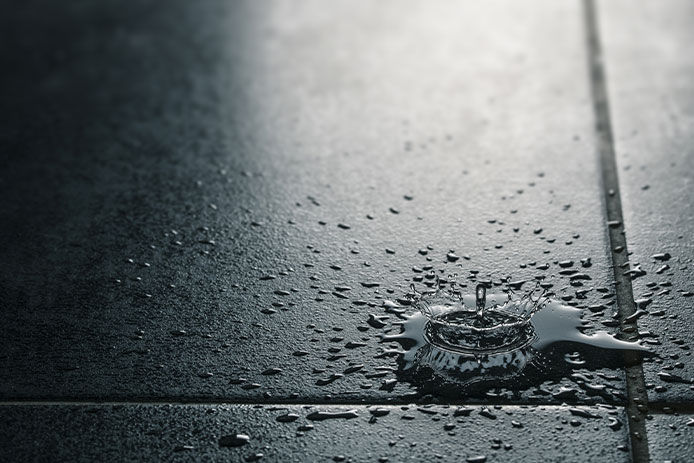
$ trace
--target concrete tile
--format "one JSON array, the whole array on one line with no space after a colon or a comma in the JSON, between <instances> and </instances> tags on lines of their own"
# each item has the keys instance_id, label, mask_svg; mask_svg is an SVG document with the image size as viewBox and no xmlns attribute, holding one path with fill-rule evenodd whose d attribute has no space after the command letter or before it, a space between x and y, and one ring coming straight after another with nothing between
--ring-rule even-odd
<instances>
[{"instance_id":1,"label":"concrete tile","mask_svg":"<svg viewBox=\"0 0 694 463\"><path fill-rule=\"evenodd\" d=\"M255 456L262 454L262 461L421 461L521 461L528 462L629 461L624 413L622 409L595 407L544 407L522 408L513 406L487 409L476 407L383 407L343 406L339 407L222 405L2 405L0 409L1 459L20 461L164 460L169 461L211 460L252 461ZM342 414L347 417L315 420L328 414ZM239 434L245 434L248 439L234 439Z\"/></svg>"},{"instance_id":2,"label":"concrete tile","mask_svg":"<svg viewBox=\"0 0 694 463\"><path fill-rule=\"evenodd\" d=\"M639 328L661 356L644 366L650 401L694 401L694 367L690 347L694 341L694 328L690 315L694 292L692 273L694 218L691 185L694 175L694 131L694 83L691 78L694 60L687 51L694 37L694 31L690 24L694 8L689 1L645 1L635 10L627 1L600 2L601 21L616 150L618 162L626 230L632 268L640 268L644 273L633 280L634 298L650 313L638 319Z\"/></svg>"},{"instance_id":3,"label":"concrete tile","mask_svg":"<svg viewBox=\"0 0 694 463\"><path fill-rule=\"evenodd\" d=\"M656 462L683 462L690 461L694 450L694 426L687 423L694 423L694 416L685 414L655 414L647 423L647 428L651 461Z\"/></svg>"},{"instance_id":4,"label":"concrete tile","mask_svg":"<svg viewBox=\"0 0 694 463\"><path fill-rule=\"evenodd\" d=\"M384 357L380 331L367 325L370 314L387 316L387 324L399 321L383 309L383 301L401 299L413 282L421 287L427 273L456 278L469 288L486 279L499 289L503 279L532 281L542 277L563 299L582 308L605 305L598 313L584 311L592 327L611 322L614 301L602 208L580 2L466 3L336 2L326 9L322 2L173 2L165 9L150 1L136 1L126 9L117 1L59 6L35 1L3 18L7 38L2 41L17 72L3 78L2 112L12 115L2 133L2 150L10 155L1 175L0 277L6 329L0 341L0 396L6 398L210 398L250 401L359 401L414 400L424 394L417 385L394 381L395 358ZM618 365L604 365L604 355L588 352L578 380L552 370L566 363L562 353L517 396L503 386L494 392L494 401L622 401L623 377ZM578 386L594 380L609 383L607 399ZM322 385L327 378L361 364L364 370ZM565 261L589 280L575 280L557 263ZM593 264L585 269L578 261L589 258ZM470 400L463 390L454 400Z\"/></svg>"}]
</instances>

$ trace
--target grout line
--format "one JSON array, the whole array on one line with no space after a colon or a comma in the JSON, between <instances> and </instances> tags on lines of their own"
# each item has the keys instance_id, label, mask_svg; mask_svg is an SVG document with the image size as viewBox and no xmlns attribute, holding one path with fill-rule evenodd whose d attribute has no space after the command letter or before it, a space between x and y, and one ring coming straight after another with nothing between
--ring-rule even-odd
<instances>
[{"instance_id":1,"label":"grout line","mask_svg":"<svg viewBox=\"0 0 694 463\"><path fill-rule=\"evenodd\" d=\"M289 402L280 400L271 402L245 402L226 400L177 399L173 398L159 400L155 399L134 399L130 398L121 400L113 399L95 400L67 399L60 399L40 400L36 399L18 400L0 400L0 407L58 406L180 406L248 406L279 407L319 407L328 406L343 407L347 406L374 407L391 407L398 408L404 405L423 407L459 407L492 407L496 406L525 408L530 409L537 407L558 408L562 409L580 407L625 408L624 404L586 403L577 404L539 403L528 404L510 403L466 403L424 404L404 402L400 403L386 403L346 401L342 402L302 402ZM694 414L694 403L688 402L650 402L648 406L648 413L652 415L671 414L675 413Z\"/></svg>"},{"instance_id":2,"label":"grout line","mask_svg":"<svg viewBox=\"0 0 694 463\"><path fill-rule=\"evenodd\" d=\"M234 406L238 405L261 406L301 406L305 405L320 406L390 406L397 407L405 405L422 407L433 406L444 406L495 407L493 406L530 408L537 407L561 407L565 408L578 407L590 407L625 408L625 403L586 402L582 403L559 403L555 401L525 403L503 402L458 402L436 403L421 403L403 400L387 402L346 400L335 399L322 401L292 401L275 398L271 401L251 401L229 400L221 398L199 398L169 397L167 398L126 398L122 399L106 398L87 398L83 399L69 398L62 398L40 399L35 398L19 399L8 399L0 400L0 407L7 406L28 406L87 405L91 406L106 405L201 405Z\"/></svg>"},{"instance_id":3,"label":"grout line","mask_svg":"<svg viewBox=\"0 0 694 463\"><path fill-rule=\"evenodd\" d=\"M657 415L660 414L667 414L680 413L689 415L694 414L694 403L688 402L684 403L674 402L652 402L648 404L648 410L649 414Z\"/></svg>"},{"instance_id":4,"label":"grout line","mask_svg":"<svg viewBox=\"0 0 694 463\"><path fill-rule=\"evenodd\" d=\"M635 326L624 320L635 312L635 306L631 281L623 271L628 265L628 251L623 222L623 217L617 167L602 50L595 0L583 0L585 25L586 29L591 89L596 123L597 147L598 147L606 213L608 224L609 243L614 273L616 295L619 311L621 330L624 334L628 325L632 330L629 338L633 339L637 336ZM628 351L625 355L626 366L626 382L628 399L627 412L633 461L637 463L650 461L645 421L648 401L645 385L641 354Z\"/></svg>"},{"instance_id":5,"label":"grout line","mask_svg":"<svg viewBox=\"0 0 694 463\"><path fill-rule=\"evenodd\" d=\"M393 407L398 408L404 405L416 407L492 407L496 406L532 409L539 407L555 408L565 410L576 408L595 406L607 409L624 408L624 405L598 404L561 404L553 403L531 404L516 404L510 403L502 404L480 403L441 404L395 403L332 402L280 402L282 401L260 403L256 402L237 402L192 400L188 401L182 400L139 400L135 399L113 400L33 400L14 400L0 401L0 408L5 407L58 406L167 406L239 406L280 407L322 407L326 406L343 407L349 406L358 407Z\"/></svg>"}]
</instances>

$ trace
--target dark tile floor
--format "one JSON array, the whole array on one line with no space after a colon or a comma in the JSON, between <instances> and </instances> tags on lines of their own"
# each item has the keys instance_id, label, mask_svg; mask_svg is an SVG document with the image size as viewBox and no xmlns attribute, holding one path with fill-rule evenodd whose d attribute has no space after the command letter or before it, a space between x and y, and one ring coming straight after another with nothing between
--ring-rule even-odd
<instances>
[{"instance_id":1,"label":"dark tile floor","mask_svg":"<svg viewBox=\"0 0 694 463\"><path fill-rule=\"evenodd\" d=\"M689 353L693 209L690 199L694 60L687 54L692 8L686 1L646 1L638 9L625 2L416 2L224 1L103 2L27 2L0 18L3 56L0 194L0 292L6 329L0 341L0 460L255 459L286 461L418 461L433 457L448 461L645 461L688 460L694 364ZM480 282L499 291L520 280L527 291L538 280L566 304L582 310L586 334L604 330L624 338L639 336L653 351L644 360L571 346L555 347L532 372L509 376L482 375L482 386L443 389L404 374L394 345L381 340L397 331L411 283L421 290L436 277L457 280L468 293ZM344 413L328 421L315 411ZM249 439L223 439L238 433Z\"/></svg>"}]
</instances>

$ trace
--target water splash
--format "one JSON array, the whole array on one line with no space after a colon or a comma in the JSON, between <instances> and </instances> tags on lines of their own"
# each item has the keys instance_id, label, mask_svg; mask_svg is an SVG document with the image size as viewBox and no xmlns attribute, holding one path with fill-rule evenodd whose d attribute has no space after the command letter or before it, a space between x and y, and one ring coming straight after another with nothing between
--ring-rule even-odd
<instances>
[{"instance_id":1,"label":"water splash","mask_svg":"<svg viewBox=\"0 0 694 463\"><path fill-rule=\"evenodd\" d=\"M429 393L440 393L445 390L455 395L468 394L477 386L486 387L491 384L516 390L545 380L569 377L573 369L586 368L585 362L576 362L574 351L582 351L595 368L620 366L623 362L621 352L625 350L648 352L640 343L621 341L605 331L585 335L586 323L581 317L582 311L554 300L538 287L520 296L513 293L487 294L484 285L477 285L474 295L465 295L454 285L444 286L437 284L435 290L419 294L413 286L409 296L418 312L404 317L398 334L383 336L382 342L397 342L403 346L403 350L398 351L400 372L405 379Z\"/></svg>"},{"instance_id":2,"label":"water splash","mask_svg":"<svg viewBox=\"0 0 694 463\"><path fill-rule=\"evenodd\" d=\"M544 292L537 295L535 289L518 299L513 300L513 292L503 295L490 295L488 300L485 286L481 284L476 287L475 296L463 295L454 285L447 287L438 286L433 293L418 294L413 286L410 296L414 306L430 320L424 330L429 342L452 351L482 354L522 347L535 339L530 324L531 317L549 301Z\"/></svg>"}]
</instances>

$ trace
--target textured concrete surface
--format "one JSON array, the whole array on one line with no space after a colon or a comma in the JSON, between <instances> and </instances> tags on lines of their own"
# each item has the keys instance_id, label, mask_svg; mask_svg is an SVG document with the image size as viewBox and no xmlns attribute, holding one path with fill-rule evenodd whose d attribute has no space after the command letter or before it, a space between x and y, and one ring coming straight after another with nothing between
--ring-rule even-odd
<instances>
[{"instance_id":1,"label":"textured concrete surface","mask_svg":"<svg viewBox=\"0 0 694 463\"><path fill-rule=\"evenodd\" d=\"M366 325L370 314L385 315L383 300L400 298L427 273L458 274L461 282L543 279L559 296L580 307L607 305L598 314L586 310L586 320L610 323L614 309L595 149L580 4L545 1L528 7L505 1L484 6L446 2L435 5L341 2L326 10L317 3L175 2L165 10L143 0L125 11L117 1L20 9L11 16L3 47L13 51L16 71L3 111L15 115L4 130L2 146L10 161L2 173L0 221L4 223L0 261L8 331L1 341L0 395L6 398L182 397L269 400L385 400L416 395L417 389L401 382L390 391L379 388L392 374L370 381L377 367L394 367L394 359L379 359L378 331ZM610 379L611 401L622 401L621 370L595 366ZM532 384L555 394L574 384L561 378L537 377ZM317 383L358 363L362 371L318 387ZM556 264L569 260L590 280L575 280ZM561 400L528 392L521 401ZM269 368L282 368L282 374L262 375ZM460 258L453 263L446 256L452 249ZM583 269L578 261L588 258L593 266ZM595 401L581 391L575 400ZM577 290L592 289L579 299Z\"/></svg>"},{"instance_id":2,"label":"textured concrete surface","mask_svg":"<svg viewBox=\"0 0 694 463\"><path fill-rule=\"evenodd\" d=\"M143 459L143 449L147 449L148 460L173 461L209 460L246 461L385 461L519 461L534 462L627 461L625 416L621 409L598 407L501 407L488 409L477 407L352 407L216 405L147 405L41 406L25 405L17 407L0 406L0 417L3 422L1 457L10 455L24 461L80 461L109 460L130 461ZM328 414L343 414L351 418L332 418L320 420ZM596 445L591 435L600 433L600 445ZM236 438L240 433L248 438Z\"/></svg>"},{"instance_id":3,"label":"textured concrete surface","mask_svg":"<svg viewBox=\"0 0 694 463\"><path fill-rule=\"evenodd\" d=\"M638 9L625 1L596 2L597 25L583 1L398 2L309 1L169 1L165 7L151 0L59 3L30 0L0 16L0 49L5 71L0 76L0 308L4 316L0 350L0 460L196 459L269 460L400 461L404 460L487 461L631 461L688 460L690 418L661 412L691 409L694 368L690 356L692 283L692 110L691 5L681 0L646 1ZM399 331L411 284L421 291L438 279L456 280L470 293L479 282L498 292L510 286L526 292L539 281L564 303L581 309L586 333L604 330L626 337L636 332L652 349L643 366L631 365L626 376L623 356L561 342L534 369L496 378L490 387L447 390L427 378L401 375L398 346L381 338ZM644 311L620 329L618 313L628 313L611 264L625 250L614 249L615 230L626 230L633 281L633 298ZM622 200L624 223L607 223L612 193ZM610 193L605 164L615 149L619 182ZM341 417L325 418L319 411L341 412ZM607 85L602 103L596 83Z\"/></svg>"},{"instance_id":4,"label":"textured concrete surface","mask_svg":"<svg viewBox=\"0 0 694 463\"><path fill-rule=\"evenodd\" d=\"M690 349L694 340L694 325L691 320L694 286L691 277L693 267L694 203L691 198L694 173L694 57L683 52L694 39L694 31L690 23L694 10L694 5L687 1L645 2L637 9L628 8L628 2L604 2L603 28L613 119L628 242L632 269L640 269L633 278L634 298L648 313L638 319L639 328L661 355L644 365L650 401L692 402L694 398L694 364Z\"/></svg>"},{"instance_id":5,"label":"textured concrete surface","mask_svg":"<svg viewBox=\"0 0 694 463\"><path fill-rule=\"evenodd\" d=\"M660 354L644 363L645 385L649 402L659 403L658 413L648 417L646 428L651 461L690 461L692 457L691 436L693 421L689 415L664 415L661 411L690 410L694 394L694 366L690 350L694 337L690 314L694 293L691 276L694 251L692 244L694 209L691 192L694 167L692 124L694 120L694 85L691 78L694 71L694 60L685 52L694 37L690 23L694 9L689 2L675 0L664 2L645 1L635 10L626 2L601 2L604 48L616 152L619 170L621 196L624 207L624 225L630 252L630 267L634 297L638 309L642 309L637 322L640 334Z\"/></svg>"},{"instance_id":6,"label":"textured concrete surface","mask_svg":"<svg viewBox=\"0 0 694 463\"><path fill-rule=\"evenodd\" d=\"M650 454L653 462L673 462L673 463L690 461L691 457L694 453L694 416L687 414L657 414L647 421L647 427L649 436Z\"/></svg>"}]
</instances>

